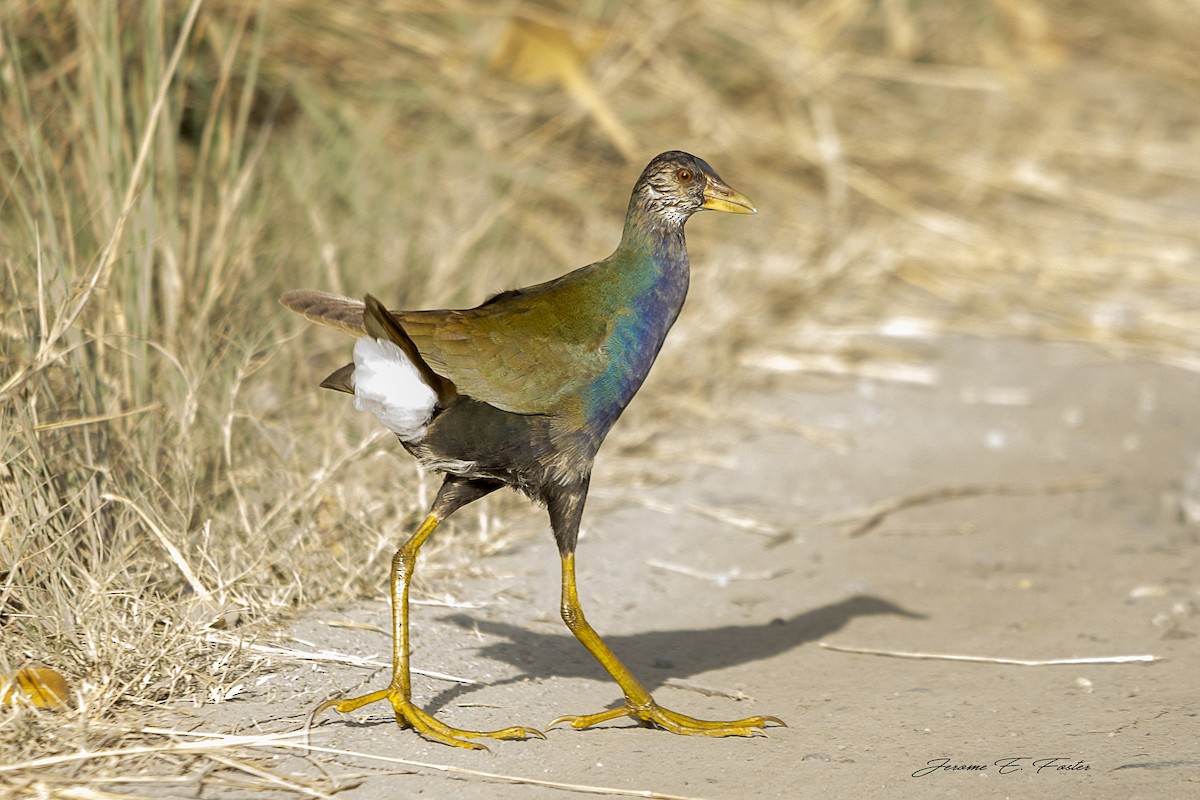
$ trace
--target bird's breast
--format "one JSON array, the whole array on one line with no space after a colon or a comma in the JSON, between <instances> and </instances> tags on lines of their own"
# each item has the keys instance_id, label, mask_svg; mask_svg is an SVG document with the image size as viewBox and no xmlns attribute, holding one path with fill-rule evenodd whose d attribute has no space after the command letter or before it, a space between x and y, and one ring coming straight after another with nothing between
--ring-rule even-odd
<instances>
[{"instance_id":1,"label":"bird's breast","mask_svg":"<svg viewBox=\"0 0 1200 800\"><path fill-rule=\"evenodd\" d=\"M613 314L611 331L603 346L606 358L606 367L588 386L584 398L584 412L592 432L603 436L616 420L644 382L670 328L679 314L686 294L688 278L685 265L684 270L668 271L662 274L643 291L634 295Z\"/></svg>"}]
</instances>

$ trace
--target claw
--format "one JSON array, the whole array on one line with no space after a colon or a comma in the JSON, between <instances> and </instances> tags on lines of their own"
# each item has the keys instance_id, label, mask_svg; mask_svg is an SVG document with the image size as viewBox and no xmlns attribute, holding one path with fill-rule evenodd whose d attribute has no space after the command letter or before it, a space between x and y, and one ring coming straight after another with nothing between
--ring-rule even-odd
<instances>
[{"instance_id":1,"label":"claw","mask_svg":"<svg viewBox=\"0 0 1200 800\"><path fill-rule=\"evenodd\" d=\"M643 707L628 704L589 715L564 715L557 718L548 725L548 729L567 722L574 729L581 730L623 716L632 717L644 725L660 728L681 735L697 735L715 737L738 736L754 736L764 733L763 729L771 725L788 727L780 718L770 715L750 717L733 721L713 721L694 718L662 707L652 701Z\"/></svg>"},{"instance_id":2,"label":"claw","mask_svg":"<svg viewBox=\"0 0 1200 800\"><path fill-rule=\"evenodd\" d=\"M510 739L547 738L539 729L515 726L493 731L478 731L459 729L445 724L429 713L414 705L397 689L391 687L352 698L334 698L319 705L312 713L313 717L332 707L340 713L348 713L376 701L386 699L392 707L398 724L406 728L411 728L427 739L446 745L475 750L489 750L484 745L468 740L474 738Z\"/></svg>"}]
</instances>

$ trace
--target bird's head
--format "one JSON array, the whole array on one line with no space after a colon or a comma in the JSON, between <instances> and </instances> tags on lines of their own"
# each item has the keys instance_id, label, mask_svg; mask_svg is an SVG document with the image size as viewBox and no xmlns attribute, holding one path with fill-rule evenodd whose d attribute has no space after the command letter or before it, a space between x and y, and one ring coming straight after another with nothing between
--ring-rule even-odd
<instances>
[{"instance_id":1,"label":"bird's head","mask_svg":"<svg viewBox=\"0 0 1200 800\"><path fill-rule=\"evenodd\" d=\"M634 188L633 202L651 212L684 221L697 211L704 209L743 214L753 214L757 211L750 200L726 184L704 160L683 151L668 151L657 156L648 164Z\"/></svg>"}]
</instances>

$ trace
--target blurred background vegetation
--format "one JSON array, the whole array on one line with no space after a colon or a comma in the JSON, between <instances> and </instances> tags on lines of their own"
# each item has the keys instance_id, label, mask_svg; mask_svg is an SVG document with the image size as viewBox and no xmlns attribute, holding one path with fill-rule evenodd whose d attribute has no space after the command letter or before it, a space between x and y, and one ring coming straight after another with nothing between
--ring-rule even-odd
<instances>
[{"instance_id":1,"label":"blurred background vegetation","mask_svg":"<svg viewBox=\"0 0 1200 800\"><path fill-rule=\"evenodd\" d=\"M435 488L385 436L314 386L347 352L347 342L308 330L275 303L281 290L300 286L383 297L396 306L463 306L606 256L616 244L629 191L645 161L664 148L694 151L759 205L757 219L706 216L692 224L693 295L650 385L616 433L610 464L653 450L660 462L626 476L648 481L678 452L652 444L672 403L718 415L732 386L752 385L767 373L897 359L894 351L848 333L1017 335L1091 342L1115 352L1200 370L1200 13L1190 0L1127 3L1068 0L837 0L721 2L424 2L7 0L0 14L0 676L42 664L67 678L73 707L57 712L0 704L0 750L13 759L128 740L117 720L173 699L222 699L259 664L237 638L300 605L382 591L388 557ZM506 541L513 519L541 531L524 503L498 499L439 538L457 545L422 573L428 591Z\"/></svg>"}]
</instances>

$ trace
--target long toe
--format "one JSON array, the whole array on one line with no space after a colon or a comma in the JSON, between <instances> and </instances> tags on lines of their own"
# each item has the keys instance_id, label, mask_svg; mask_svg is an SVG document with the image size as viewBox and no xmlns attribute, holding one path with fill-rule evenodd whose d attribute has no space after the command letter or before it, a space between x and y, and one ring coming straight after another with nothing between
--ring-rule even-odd
<instances>
[{"instance_id":1,"label":"long toe","mask_svg":"<svg viewBox=\"0 0 1200 800\"><path fill-rule=\"evenodd\" d=\"M621 717L634 715L628 706L621 706L591 715L563 715L553 720L547 727L552 728L560 724L567 723L573 728L579 730Z\"/></svg>"},{"instance_id":2,"label":"long toe","mask_svg":"<svg viewBox=\"0 0 1200 800\"><path fill-rule=\"evenodd\" d=\"M374 702L386 699L392 707L398 724L402 727L411 728L429 740L455 747L486 750L484 745L469 740L475 738L512 739L546 738L540 730L521 726L514 726L492 731L478 731L455 728L444 723L428 712L416 706L395 686L356 697L331 699L314 709L312 717L332 707L340 713L347 713Z\"/></svg>"},{"instance_id":3,"label":"long toe","mask_svg":"<svg viewBox=\"0 0 1200 800\"><path fill-rule=\"evenodd\" d=\"M546 739L545 735L538 729L517 726L491 731L480 731L460 729L445 724L429 713L409 703L404 708L396 710L397 721L401 724L411 727L427 739L447 745L471 749L487 750L486 746L469 740L476 738L488 738L506 740L536 738Z\"/></svg>"},{"instance_id":4,"label":"long toe","mask_svg":"<svg viewBox=\"0 0 1200 800\"><path fill-rule=\"evenodd\" d=\"M630 717L645 725L660 728L677 734L716 737L739 736L752 736L763 734L766 727L773 726L787 727L785 723L777 717L768 715L751 717L732 721L713 721L694 718L665 708L652 702L645 706L626 705L589 715L564 715L554 720L548 727L566 723L576 729L583 729L621 717Z\"/></svg>"},{"instance_id":5,"label":"long toe","mask_svg":"<svg viewBox=\"0 0 1200 800\"><path fill-rule=\"evenodd\" d=\"M647 723L681 735L697 735L714 737L737 736L752 736L763 734L765 728L771 725L786 727L782 720L774 716L755 716L733 721L714 721L695 718L654 705L644 714L637 715Z\"/></svg>"},{"instance_id":6,"label":"long toe","mask_svg":"<svg viewBox=\"0 0 1200 800\"><path fill-rule=\"evenodd\" d=\"M333 708L340 713L348 713L371 703L390 698L393 693L398 693L389 688L350 698L333 698L324 702L313 710L310 717L315 717L326 710Z\"/></svg>"}]
</instances>

